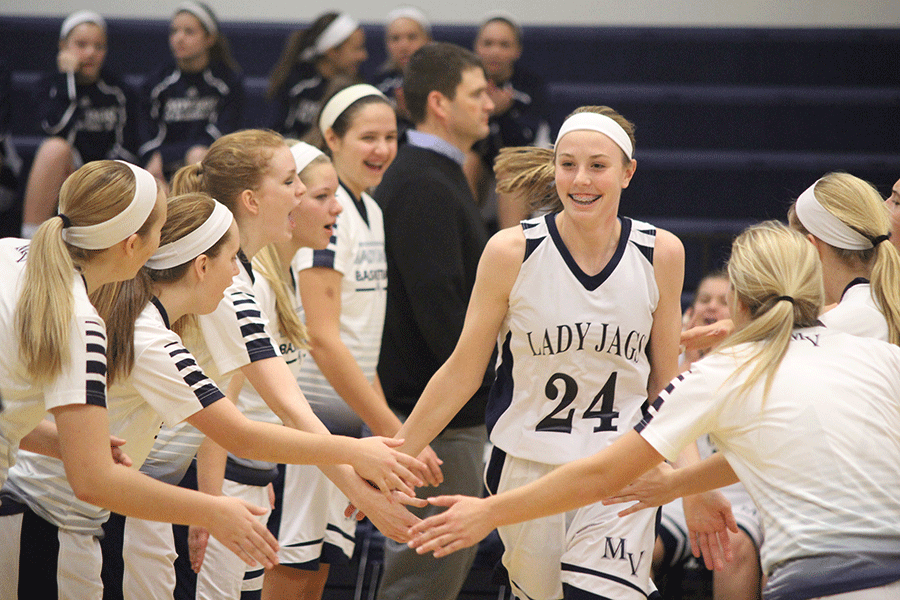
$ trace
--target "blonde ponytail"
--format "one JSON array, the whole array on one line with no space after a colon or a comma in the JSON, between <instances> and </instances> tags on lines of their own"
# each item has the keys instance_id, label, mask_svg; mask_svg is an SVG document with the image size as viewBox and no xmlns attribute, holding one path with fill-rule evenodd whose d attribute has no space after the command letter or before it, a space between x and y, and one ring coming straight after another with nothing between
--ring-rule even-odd
<instances>
[{"instance_id":1,"label":"blonde ponytail","mask_svg":"<svg viewBox=\"0 0 900 600\"><path fill-rule=\"evenodd\" d=\"M829 245L839 259L852 268L863 267L868 270L872 296L886 319L891 343L900 345L900 254L892 243L888 242L886 237L890 230L890 219L882 198L876 188L866 181L847 173L834 172L826 175L817 182L814 189L815 197L819 204L848 227L873 243L873 247L861 250L850 250ZM803 233L808 233L796 214L796 210L793 205L788 214L791 225Z\"/></svg>"},{"instance_id":2,"label":"blonde ponytail","mask_svg":"<svg viewBox=\"0 0 900 600\"><path fill-rule=\"evenodd\" d=\"M265 278L269 283L274 293L276 312L280 331L295 347L306 350L310 349L308 332L304 324L296 313L292 289L294 284L286 274L286 269L282 264L275 246L270 244L258 252L252 259L254 271Z\"/></svg>"},{"instance_id":3,"label":"blonde ponytail","mask_svg":"<svg viewBox=\"0 0 900 600\"><path fill-rule=\"evenodd\" d=\"M63 350L69 347L71 322L74 311L74 302L71 290L75 265L61 236L63 224L61 218L52 218L42 224L32 239L22 285L22 291L16 310L16 322L19 339L19 353L27 373L36 384L44 384L56 378L63 371Z\"/></svg>"},{"instance_id":4,"label":"blonde ponytail","mask_svg":"<svg viewBox=\"0 0 900 600\"><path fill-rule=\"evenodd\" d=\"M19 354L28 374L36 384L45 384L57 378L64 368L63 361L69 347L71 324L74 312L72 287L76 272L105 250L85 250L66 243L62 240L63 217L53 217L41 225L32 240L23 276L22 289L16 308L16 327L19 338ZM104 160L89 162L67 178L60 189L59 209L71 226L90 226L107 221L130 206L135 190L135 176L130 167L122 163ZM155 207L136 234L145 235L161 216Z\"/></svg>"},{"instance_id":5,"label":"blonde ponytail","mask_svg":"<svg viewBox=\"0 0 900 600\"><path fill-rule=\"evenodd\" d=\"M748 369L752 369L740 389L740 393L746 393L761 380L765 379L764 395L768 394L775 374L786 352L793 328L814 326L822 307L824 295L820 263L813 246L799 233L776 221L767 221L751 227L739 235L733 244L727 271L736 299L749 310L750 321L727 338L719 352L744 343L755 343L749 359L743 361L732 377Z\"/></svg>"}]
</instances>

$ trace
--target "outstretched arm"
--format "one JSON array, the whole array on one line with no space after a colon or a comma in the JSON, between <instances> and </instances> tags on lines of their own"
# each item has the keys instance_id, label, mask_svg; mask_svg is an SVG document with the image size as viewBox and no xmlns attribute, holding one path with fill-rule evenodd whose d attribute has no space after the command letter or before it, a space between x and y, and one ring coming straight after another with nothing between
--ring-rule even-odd
<instances>
[{"instance_id":1,"label":"outstretched arm","mask_svg":"<svg viewBox=\"0 0 900 600\"><path fill-rule=\"evenodd\" d=\"M91 405L68 405L52 409L58 428L60 447L68 480L79 499L125 515L148 520L203 526L252 567L258 562L269 568L277 563L277 541L254 516L265 513L263 509L233 498L215 497L161 483L139 472L114 463L110 455L107 412L105 408Z\"/></svg>"},{"instance_id":2,"label":"outstretched arm","mask_svg":"<svg viewBox=\"0 0 900 600\"><path fill-rule=\"evenodd\" d=\"M426 445L438 435L480 386L495 346L498 333L508 310L509 296L518 274L525 248L525 240L521 229L508 229L498 233L488 242L480 261L462 332L452 354L430 380L414 409L396 436L405 440L402 450L412 455L418 455Z\"/></svg>"},{"instance_id":3,"label":"outstretched arm","mask_svg":"<svg viewBox=\"0 0 900 600\"><path fill-rule=\"evenodd\" d=\"M298 285L303 306L311 345L311 353L317 366L338 395L357 413L375 435L393 437L401 427L401 421L388 406L379 385L370 382L343 341L340 334L342 273L335 269L323 267L312 267L301 270L297 275ZM437 485L442 479L439 462L433 452L424 452L421 458L429 467L415 473L432 485Z\"/></svg>"},{"instance_id":4,"label":"outstretched arm","mask_svg":"<svg viewBox=\"0 0 900 600\"><path fill-rule=\"evenodd\" d=\"M413 538L409 545L421 554L433 552L437 558L477 543L498 526L521 522L571 510L598 501L627 484L663 460L662 456L635 431L629 431L607 448L592 456L565 464L530 484L482 499L459 496L445 496L428 499L433 505L451 507L447 511L428 518L412 528L409 533Z\"/></svg>"}]
</instances>

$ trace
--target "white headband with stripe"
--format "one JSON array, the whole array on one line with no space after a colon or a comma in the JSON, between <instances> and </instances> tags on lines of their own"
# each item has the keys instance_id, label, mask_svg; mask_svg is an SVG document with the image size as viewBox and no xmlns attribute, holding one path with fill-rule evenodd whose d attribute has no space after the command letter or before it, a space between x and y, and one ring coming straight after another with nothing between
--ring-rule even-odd
<instances>
[{"instance_id":1,"label":"white headband with stripe","mask_svg":"<svg viewBox=\"0 0 900 600\"><path fill-rule=\"evenodd\" d=\"M801 223L807 231L823 241L835 247L848 250L865 250L873 247L873 241L848 226L819 203L813 190L820 181L817 181L799 196L795 204L795 212Z\"/></svg>"},{"instance_id":2,"label":"white headband with stripe","mask_svg":"<svg viewBox=\"0 0 900 600\"><path fill-rule=\"evenodd\" d=\"M87 226L71 226L63 229L62 236L66 243L86 250L97 250L109 248L137 232L144 224L155 206L158 192L156 179L148 171L124 161L116 161L129 167L135 177L135 190L130 204L118 214L107 221Z\"/></svg>"},{"instance_id":3,"label":"white headband with stripe","mask_svg":"<svg viewBox=\"0 0 900 600\"><path fill-rule=\"evenodd\" d=\"M187 0L178 5L174 13L176 15L181 12L188 12L200 20L209 35L216 35L218 32L218 27L215 16L211 13L210 9L195 1Z\"/></svg>"},{"instance_id":4,"label":"white headband with stripe","mask_svg":"<svg viewBox=\"0 0 900 600\"><path fill-rule=\"evenodd\" d=\"M147 267L154 270L165 270L189 262L202 254L218 242L229 228L234 219L230 210L218 201L214 201L214 208L208 219L196 229L181 238L161 246L146 263Z\"/></svg>"},{"instance_id":5,"label":"white headband with stripe","mask_svg":"<svg viewBox=\"0 0 900 600\"><path fill-rule=\"evenodd\" d=\"M599 132L607 136L618 145L629 159L633 159L633 148L630 138L621 125L608 116L595 113L578 113L566 119L559 131L556 141L557 146L563 136L573 131L580 130L587 130Z\"/></svg>"},{"instance_id":6,"label":"white headband with stripe","mask_svg":"<svg viewBox=\"0 0 900 600\"><path fill-rule=\"evenodd\" d=\"M290 149L296 164L296 171L298 174L310 164L314 160L320 156L326 156L323 152L314 146L304 142L298 142L291 146Z\"/></svg>"},{"instance_id":7,"label":"white headband with stripe","mask_svg":"<svg viewBox=\"0 0 900 600\"><path fill-rule=\"evenodd\" d=\"M304 51L301 55L301 59L307 61L324 54L329 50L339 45L349 38L352 33L361 27L358 22L347 14L343 13L328 25L316 39L315 43Z\"/></svg>"},{"instance_id":8,"label":"white headband with stripe","mask_svg":"<svg viewBox=\"0 0 900 600\"><path fill-rule=\"evenodd\" d=\"M105 32L107 28L106 23L102 16L95 12L86 10L76 12L70 15L63 21L60 32L60 40L66 39L73 29L79 25L86 23L91 23L97 25Z\"/></svg>"},{"instance_id":9,"label":"white headband with stripe","mask_svg":"<svg viewBox=\"0 0 900 600\"><path fill-rule=\"evenodd\" d=\"M357 84L348 87L335 94L326 104L323 108L319 121L319 128L323 135L334 123L343 112L352 104L358 100L370 96L376 96L381 98L388 102L386 96L379 90L373 86L368 84Z\"/></svg>"}]
</instances>

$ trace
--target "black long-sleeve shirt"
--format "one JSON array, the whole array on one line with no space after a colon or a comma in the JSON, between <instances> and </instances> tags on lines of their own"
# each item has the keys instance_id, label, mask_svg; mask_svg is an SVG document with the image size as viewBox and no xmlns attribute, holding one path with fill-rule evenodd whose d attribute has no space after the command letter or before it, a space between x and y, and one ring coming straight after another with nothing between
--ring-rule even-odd
<instances>
[{"instance_id":1,"label":"black long-sleeve shirt","mask_svg":"<svg viewBox=\"0 0 900 600\"><path fill-rule=\"evenodd\" d=\"M434 151L406 144L401 149L373 195L383 210L388 270L388 291L385 323L378 374L389 405L404 414L409 414L431 377L452 353L460 336L480 257L489 236L460 166L451 159ZM449 427L464 427L483 423L487 395L494 376L492 360L481 387L450 423Z\"/></svg>"}]
</instances>

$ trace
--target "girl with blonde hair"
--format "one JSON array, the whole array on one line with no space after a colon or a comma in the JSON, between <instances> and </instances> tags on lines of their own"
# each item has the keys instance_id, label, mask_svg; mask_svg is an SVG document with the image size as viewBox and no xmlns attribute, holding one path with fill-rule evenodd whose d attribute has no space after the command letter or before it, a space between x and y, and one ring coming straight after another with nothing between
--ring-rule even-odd
<instances>
[{"instance_id":1,"label":"girl with blonde hair","mask_svg":"<svg viewBox=\"0 0 900 600\"><path fill-rule=\"evenodd\" d=\"M609 496L666 458L671 459L701 434L709 433L726 459L723 469L709 469L711 460L686 469L675 495L693 494L742 480L759 508L767 535L761 550L762 568L769 578L763 595L769 600L844 599L888 599L900 593L900 524L897 520L900 450L895 437L900 423L900 348L885 342L846 334L816 324L824 297L820 264L813 247L801 235L778 223L770 222L749 228L735 240L728 271L732 288L729 299L736 330L722 347L673 380L652 404L648 416L634 429L602 452L563 466L532 484L485 500L456 497L430 499L435 504L452 508L413 527L415 548L441 556L477 541L496 526L564 511Z\"/></svg>"},{"instance_id":2,"label":"girl with blonde hair","mask_svg":"<svg viewBox=\"0 0 900 600\"><path fill-rule=\"evenodd\" d=\"M126 163L98 160L82 167L66 180L60 192L60 215L43 223L31 242L14 239L2 240L3 275L8 279L0 300L4 326L0 330L5 347L18 349L0 358L0 392L4 401L0 455L0 481L5 481L17 449L36 450L62 459L66 478L77 500L145 519L207 526L250 564L274 564L276 544L254 516L263 510L238 500L214 498L166 486L113 463L110 456L109 427L106 407L107 333L103 320L88 297L104 285L131 279L156 250L166 213L165 202L155 180L147 171ZM55 533L56 545L41 544L41 556L55 566L52 576L30 580L27 590L40 596L94 597L98 588L87 581L84 565L99 556L99 545L60 526ZM35 528L34 514L26 506L5 499L1 525L5 541L2 560L8 574L3 598L16 595L20 547L19 540L37 539L21 532ZM40 443L32 443L26 435L40 423L39 434ZM41 422L47 410L53 415L53 423ZM29 554L29 566L33 570L37 557Z\"/></svg>"},{"instance_id":3,"label":"girl with blonde hair","mask_svg":"<svg viewBox=\"0 0 900 600\"><path fill-rule=\"evenodd\" d=\"M295 226L293 216L305 190L296 173L296 164L290 149L280 134L263 130L243 130L223 137L213 143L202 162L184 167L173 177L172 186L175 193L204 192L215 198L231 211L238 226L240 245L238 272L215 311L199 319L199 335L187 337L186 345L206 373L222 389L227 389L235 374L243 375L286 426L310 432L328 434L327 430L314 415L269 332L269 318L256 301L253 285L255 276L250 260L264 247L273 241L288 242ZM348 466L321 467L360 509L388 535L405 540L407 526L415 520L400 504L389 499L392 489L412 494L412 486L421 480L407 469L423 469L415 459L406 462L378 483L380 491L375 489ZM188 423L163 427L143 468L144 472L165 481L180 482L204 436ZM142 554L126 545L124 552L135 558ZM152 573L152 569L136 567L135 572ZM171 531L155 533L171 540ZM201 491L207 490L201 481Z\"/></svg>"},{"instance_id":4,"label":"girl with blonde hair","mask_svg":"<svg viewBox=\"0 0 900 600\"><path fill-rule=\"evenodd\" d=\"M815 247L823 265L826 304L838 304L820 316L824 324L853 334L882 339L900 345L900 254L888 240L891 236L889 214L879 193L871 184L850 174L837 172L825 175L798 197L789 211L789 220L792 227L805 234Z\"/></svg>"}]
</instances>

